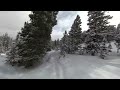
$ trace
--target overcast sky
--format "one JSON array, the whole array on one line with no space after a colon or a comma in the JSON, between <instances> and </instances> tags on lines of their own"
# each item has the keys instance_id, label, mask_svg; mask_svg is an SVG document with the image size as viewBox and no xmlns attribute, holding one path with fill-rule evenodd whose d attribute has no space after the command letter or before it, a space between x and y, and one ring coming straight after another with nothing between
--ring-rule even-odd
<instances>
[{"instance_id":1,"label":"overcast sky","mask_svg":"<svg viewBox=\"0 0 120 90\"><path fill-rule=\"evenodd\" d=\"M8 34L14 38L16 37L17 32L21 30L21 27L23 27L25 21L28 21L29 19L28 14L29 16L30 11L0 11L0 34L2 34L6 32L8 32ZM87 16L87 11L60 11L57 17L58 22L56 26L53 28L52 37L53 40L57 39L62 37L65 30L69 31L73 22L77 15L80 15L82 22L82 29L83 31L88 29L87 22L88 17ZM107 14L109 14L114 17L110 20L109 20L111 25L115 25L117 26L120 22L120 11L111 11Z\"/></svg>"}]
</instances>

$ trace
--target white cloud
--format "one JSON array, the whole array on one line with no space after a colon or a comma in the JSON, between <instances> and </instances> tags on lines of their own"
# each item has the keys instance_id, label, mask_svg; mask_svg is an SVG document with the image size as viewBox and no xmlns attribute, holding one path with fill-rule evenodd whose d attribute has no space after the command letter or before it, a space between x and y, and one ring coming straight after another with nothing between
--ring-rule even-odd
<instances>
[{"instance_id":1,"label":"white cloud","mask_svg":"<svg viewBox=\"0 0 120 90\"><path fill-rule=\"evenodd\" d=\"M30 11L0 11L0 33L2 34L6 32L8 32L11 36L15 38L17 33L17 32L21 30L21 26L22 28L24 24L24 22L29 20L28 13L29 15Z\"/></svg>"},{"instance_id":2,"label":"white cloud","mask_svg":"<svg viewBox=\"0 0 120 90\"><path fill-rule=\"evenodd\" d=\"M58 23L57 24L53 29L54 32L55 30L57 34L58 32L56 31L62 31L62 35L60 32L59 37L60 38L64 37L63 36L63 32L64 33L66 29L68 33L68 31L69 31L77 15L80 15L82 23L82 26L81 27L83 31L88 29L88 27L86 23L88 18L87 15L87 11L63 11L58 14L58 19L57 17ZM53 41L56 37L55 38L53 34L52 37Z\"/></svg>"},{"instance_id":3,"label":"white cloud","mask_svg":"<svg viewBox=\"0 0 120 90\"><path fill-rule=\"evenodd\" d=\"M63 37L63 32L61 31L53 30L52 35L51 33L52 39L52 40L56 40L61 38L62 35Z\"/></svg>"}]
</instances>

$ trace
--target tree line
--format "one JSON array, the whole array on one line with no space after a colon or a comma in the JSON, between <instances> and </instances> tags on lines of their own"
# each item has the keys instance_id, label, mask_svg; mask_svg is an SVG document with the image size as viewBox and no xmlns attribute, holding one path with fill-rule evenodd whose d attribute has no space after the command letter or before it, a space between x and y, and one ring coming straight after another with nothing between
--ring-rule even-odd
<instances>
[{"instance_id":1,"label":"tree line","mask_svg":"<svg viewBox=\"0 0 120 90\"><path fill-rule=\"evenodd\" d=\"M112 47L111 42L115 41L115 45L116 45L119 51L120 47L120 25L119 23L116 29L115 25L109 25L108 19L112 19L112 16L106 14L106 11L88 11L88 21L87 26L88 24L89 28L88 30L82 32L81 24L82 24L80 16L78 14L77 16L73 23L69 32L65 31L65 34L64 32L63 36L60 41L63 44L59 47L63 47L65 48L61 50L64 50L66 53L71 54L76 54L84 55L88 54L89 55L96 56L96 55L102 58L103 60L111 51L112 53Z\"/></svg>"},{"instance_id":2,"label":"tree line","mask_svg":"<svg viewBox=\"0 0 120 90\"><path fill-rule=\"evenodd\" d=\"M20 30L22 31L18 33L16 37L16 38L14 46L13 44L10 51L7 56L7 62L12 65L15 66L15 65L20 66L28 67L33 66L39 63L40 65L43 61L43 58L45 55L47 51L54 50L58 50L62 48L65 48L61 50L64 50L66 53L71 54L76 54L76 53L84 55L88 54L93 56L98 55L102 58L104 59L109 52L111 52L111 41L116 41L116 45L117 45L119 49L120 43L120 23L117 28L113 25L109 25L109 24L108 20L113 18L109 15L105 15L106 11L88 11L88 23L89 29L83 32L82 31L81 24L82 24L80 16L78 14L77 16L73 23L69 32L65 31L65 32L62 38L57 40L53 41L51 39L52 28L56 25L57 25L57 17L58 11L31 11L31 14L29 14L30 22L26 22L24 23L24 27Z\"/></svg>"},{"instance_id":3,"label":"tree line","mask_svg":"<svg viewBox=\"0 0 120 90\"><path fill-rule=\"evenodd\" d=\"M0 53L4 53L8 51L8 49L9 51L12 45L13 41L13 39L7 34L9 33L6 33L0 36Z\"/></svg>"}]
</instances>

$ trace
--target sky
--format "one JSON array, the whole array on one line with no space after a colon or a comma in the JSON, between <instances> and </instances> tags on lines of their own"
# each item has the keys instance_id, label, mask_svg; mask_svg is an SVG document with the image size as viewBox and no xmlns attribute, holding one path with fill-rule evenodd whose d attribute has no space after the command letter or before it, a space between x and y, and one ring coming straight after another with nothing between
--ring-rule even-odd
<instances>
[{"instance_id":1,"label":"sky","mask_svg":"<svg viewBox=\"0 0 120 90\"><path fill-rule=\"evenodd\" d=\"M25 20L26 21L29 21L29 17L28 16L30 13L30 11L0 11L0 35L5 33L6 31L11 37L15 38L17 34L17 32L21 31L21 29L24 25ZM73 22L77 15L81 15L80 16L82 23L82 31L84 31L88 29L87 22L88 17L87 16L87 11L59 11L57 18L58 21L56 26L54 26L51 36L52 36L52 40L58 39L59 37L59 39L64 35L62 34L66 31L65 30L69 31L73 23ZM110 12L106 14L108 14L114 17L110 20L109 21L111 25L115 25L117 26L120 22L120 11L108 11Z\"/></svg>"}]
</instances>

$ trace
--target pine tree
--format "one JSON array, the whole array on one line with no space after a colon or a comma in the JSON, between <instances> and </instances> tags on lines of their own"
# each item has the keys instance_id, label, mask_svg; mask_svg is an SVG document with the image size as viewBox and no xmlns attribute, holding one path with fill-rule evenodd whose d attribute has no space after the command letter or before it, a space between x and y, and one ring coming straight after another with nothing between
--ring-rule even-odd
<instances>
[{"instance_id":1,"label":"pine tree","mask_svg":"<svg viewBox=\"0 0 120 90\"><path fill-rule=\"evenodd\" d=\"M57 50L59 50L60 46L60 42L58 38L56 42L57 44Z\"/></svg>"},{"instance_id":2,"label":"pine tree","mask_svg":"<svg viewBox=\"0 0 120 90\"><path fill-rule=\"evenodd\" d=\"M21 66L29 67L34 65L34 64L38 62L41 63L42 61L42 59L45 54L47 50L47 48L51 39L51 35L52 29L57 23L56 16L58 13L58 11L31 11L33 12L29 15L30 19L30 23L26 22L25 22L24 26L21 30L20 36L20 40L18 44L16 45L18 49L17 55L18 53L19 58L17 62L18 62L17 64Z\"/></svg>"},{"instance_id":3,"label":"pine tree","mask_svg":"<svg viewBox=\"0 0 120 90\"><path fill-rule=\"evenodd\" d=\"M58 39L56 40L54 40L53 43L53 47L55 50L59 50L60 46L60 40Z\"/></svg>"},{"instance_id":4,"label":"pine tree","mask_svg":"<svg viewBox=\"0 0 120 90\"><path fill-rule=\"evenodd\" d=\"M102 33L106 31L108 27L107 23L108 24L109 24L108 19L109 19L113 18L109 15L105 15L105 12L107 11L89 11L88 14L89 19L88 17L89 24L88 22L89 27L89 31L91 31L91 30L95 32L96 33Z\"/></svg>"},{"instance_id":5,"label":"pine tree","mask_svg":"<svg viewBox=\"0 0 120 90\"><path fill-rule=\"evenodd\" d=\"M86 36L87 38L87 34L86 33L88 32L84 31L83 31L81 35L82 43L86 42L85 41Z\"/></svg>"},{"instance_id":6,"label":"pine tree","mask_svg":"<svg viewBox=\"0 0 120 90\"><path fill-rule=\"evenodd\" d=\"M118 24L117 29L115 35L115 40L117 44L120 43L120 24Z\"/></svg>"},{"instance_id":7,"label":"pine tree","mask_svg":"<svg viewBox=\"0 0 120 90\"><path fill-rule=\"evenodd\" d=\"M117 49L117 53L119 53L120 45L120 24L118 24L117 29L116 31L114 41L115 39L115 44Z\"/></svg>"},{"instance_id":8,"label":"pine tree","mask_svg":"<svg viewBox=\"0 0 120 90\"><path fill-rule=\"evenodd\" d=\"M18 53L18 49L17 45L19 44L20 38L20 31L17 35L15 40L13 41L12 39L12 44L9 51L7 53L7 62L11 64L13 66L17 64L18 64L18 60L19 58Z\"/></svg>"},{"instance_id":9,"label":"pine tree","mask_svg":"<svg viewBox=\"0 0 120 90\"><path fill-rule=\"evenodd\" d=\"M75 19L73 24L69 33L70 47L70 52L74 53L74 52L78 50L78 45L82 42L81 37L81 35L82 31L80 30L82 30L80 26L81 26L81 22L82 23L79 15L77 15L76 19Z\"/></svg>"},{"instance_id":10,"label":"pine tree","mask_svg":"<svg viewBox=\"0 0 120 90\"><path fill-rule=\"evenodd\" d=\"M94 55L98 53L100 49L100 44L103 40L103 36L107 34L106 31L107 33L108 27L108 23L109 25L108 19L109 19L113 18L109 15L105 15L105 11L89 11L88 14L88 18L89 16L88 20L89 30L88 28L87 35L88 35L86 41L85 41L87 45L88 52L92 55Z\"/></svg>"},{"instance_id":11,"label":"pine tree","mask_svg":"<svg viewBox=\"0 0 120 90\"><path fill-rule=\"evenodd\" d=\"M105 36L100 46L100 56L102 59L106 59L105 58L109 53L111 51L110 47L111 49L110 45L108 48L106 44L107 42L107 38L106 40Z\"/></svg>"},{"instance_id":12,"label":"pine tree","mask_svg":"<svg viewBox=\"0 0 120 90\"><path fill-rule=\"evenodd\" d=\"M47 47L47 51L51 51L52 49L52 45L50 44L52 44L51 40L50 40Z\"/></svg>"},{"instance_id":13,"label":"pine tree","mask_svg":"<svg viewBox=\"0 0 120 90\"><path fill-rule=\"evenodd\" d=\"M54 45L54 41L51 40L50 42L51 44L51 50L54 50L55 46Z\"/></svg>"},{"instance_id":14,"label":"pine tree","mask_svg":"<svg viewBox=\"0 0 120 90\"><path fill-rule=\"evenodd\" d=\"M115 40L115 37L117 34L116 35L117 29L115 26L115 25L110 25L109 24L108 29L106 33L107 33L106 37L109 44L110 42Z\"/></svg>"},{"instance_id":15,"label":"pine tree","mask_svg":"<svg viewBox=\"0 0 120 90\"><path fill-rule=\"evenodd\" d=\"M61 48L63 47L65 48L61 50L63 50L67 53L69 53L69 49L68 40L68 35L66 30L65 32L62 39L61 40Z\"/></svg>"},{"instance_id":16,"label":"pine tree","mask_svg":"<svg viewBox=\"0 0 120 90\"><path fill-rule=\"evenodd\" d=\"M1 36L0 37L0 52L5 53L8 51L11 46L12 42L12 38L7 34L9 33L6 33Z\"/></svg>"},{"instance_id":17,"label":"pine tree","mask_svg":"<svg viewBox=\"0 0 120 90\"><path fill-rule=\"evenodd\" d=\"M10 36L9 38L8 33L5 33L4 38L4 50L5 52L9 50L10 44L11 43L10 40Z\"/></svg>"}]
</instances>

